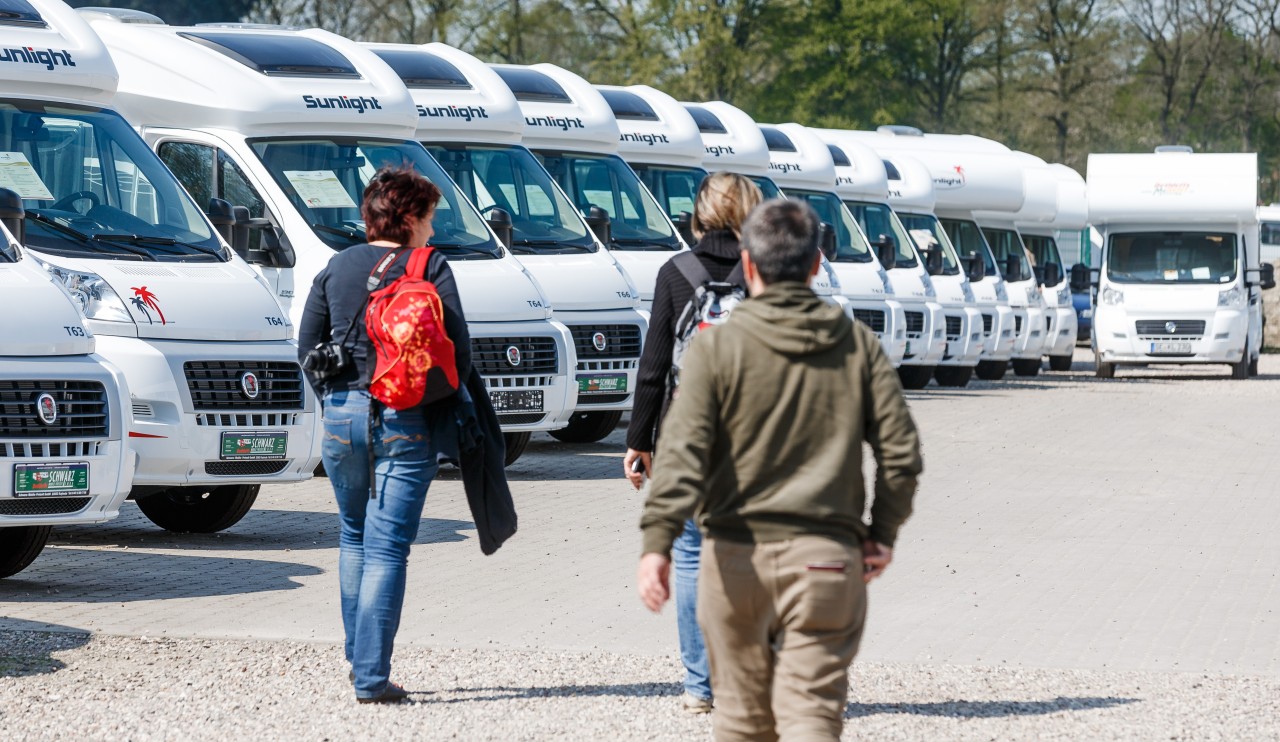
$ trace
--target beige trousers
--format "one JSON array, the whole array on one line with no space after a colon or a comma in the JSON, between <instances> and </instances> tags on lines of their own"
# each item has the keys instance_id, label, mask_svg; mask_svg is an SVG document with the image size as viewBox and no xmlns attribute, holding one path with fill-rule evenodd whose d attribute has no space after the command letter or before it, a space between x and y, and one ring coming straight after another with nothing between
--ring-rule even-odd
<instances>
[{"instance_id":1,"label":"beige trousers","mask_svg":"<svg viewBox=\"0 0 1280 742\"><path fill-rule=\"evenodd\" d=\"M733 740L839 740L848 691L848 668L857 651L866 615L866 598L860 549L823 537L807 536L785 541L750 544L708 539L703 544L698 585L698 616L708 650L715 707L713 719L715 738L721 742Z\"/></svg>"}]
</instances>

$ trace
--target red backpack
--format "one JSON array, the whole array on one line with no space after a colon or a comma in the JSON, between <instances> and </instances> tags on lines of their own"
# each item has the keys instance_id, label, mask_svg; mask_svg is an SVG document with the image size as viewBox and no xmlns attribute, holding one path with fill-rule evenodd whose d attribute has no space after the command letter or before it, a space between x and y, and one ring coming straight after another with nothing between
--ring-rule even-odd
<instances>
[{"instance_id":1,"label":"red backpack","mask_svg":"<svg viewBox=\"0 0 1280 742\"><path fill-rule=\"evenodd\" d=\"M410 256L404 275L387 285L379 287L386 271L398 258L398 250L380 262L369 279L370 294L365 312L365 324L376 355L376 364L370 378L369 393L389 408L401 410L436 401L456 393L459 387L454 344L446 333L443 303L433 283L424 278L433 249L426 248L408 250Z\"/></svg>"}]
</instances>

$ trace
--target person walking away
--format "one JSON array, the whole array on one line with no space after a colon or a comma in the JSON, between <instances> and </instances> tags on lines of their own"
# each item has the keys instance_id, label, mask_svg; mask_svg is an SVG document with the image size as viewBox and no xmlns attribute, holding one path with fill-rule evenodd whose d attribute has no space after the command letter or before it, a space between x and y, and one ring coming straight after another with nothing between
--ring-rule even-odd
<instances>
[{"instance_id":1,"label":"person walking away","mask_svg":"<svg viewBox=\"0 0 1280 742\"><path fill-rule=\"evenodd\" d=\"M734 284L746 289L741 269L740 229L748 213L763 200L759 188L745 176L718 171L703 179L695 199L692 229L697 241L690 254L679 254L660 269L656 281L653 311L639 367L635 401L628 429L624 472L636 489L640 489L646 472L653 472L652 454L658 428L669 398L677 325L699 288L685 274L702 269L705 280ZM696 619L697 574L702 537L695 523L688 521L672 547L676 576L676 606L680 651L685 670L683 708L692 713L708 713L714 704L704 641ZM682 270L679 261L696 261ZM643 471L637 470L636 461L640 460Z\"/></svg>"},{"instance_id":2,"label":"person walking away","mask_svg":"<svg viewBox=\"0 0 1280 742\"><path fill-rule=\"evenodd\" d=\"M365 188L361 209L370 242L340 251L317 276L305 306L299 333L299 355L323 404L322 459L336 497L341 524L339 562L340 594L346 654L357 701L364 703L399 702L409 693L390 679L390 662L405 592L408 552L417 534L428 488L436 472L440 439L452 433L454 402L450 399L402 410L383 407L367 391L375 360L363 314L370 291L367 283L376 270L385 268L381 284L388 285L403 275L414 249L424 247L433 234L432 219L442 191L410 168L383 168ZM445 329L454 346L458 378L467 380L471 371L469 336L454 277L442 253L432 252L424 273L442 299Z\"/></svg>"},{"instance_id":3,"label":"person walking away","mask_svg":"<svg viewBox=\"0 0 1280 742\"><path fill-rule=\"evenodd\" d=\"M839 739L847 693L847 670L858 647L866 611L865 583L881 574L890 561L897 532L910 513L921 462L918 437L895 372L872 332L814 294L807 283L819 269L818 217L807 204L772 199L755 210L743 226L743 268L751 295L725 323L700 333L686 356L679 392L663 424L656 457L658 462L642 517L643 551L637 576L641 599L657 612L669 597L670 552L692 513L704 532L697 613L707 641L716 707L714 729L717 740ZM873 449L878 469L869 525L864 524L863 442Z\"/></svg>"}]
</instances>

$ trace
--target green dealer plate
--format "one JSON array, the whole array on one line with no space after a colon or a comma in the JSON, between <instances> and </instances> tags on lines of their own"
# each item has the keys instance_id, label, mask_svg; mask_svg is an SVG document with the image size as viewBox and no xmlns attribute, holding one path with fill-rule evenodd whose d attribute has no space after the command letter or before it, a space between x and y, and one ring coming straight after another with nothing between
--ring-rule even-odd
<instances>
[{"instance_id":1,"label":"green dealer plate","mask_svg":"<svg viewBox=\"0 0 1280 742\"><path fill-rule=\"evenodd\" d=\"M263 460L282 459L286 457L288 433L284 432L223 432L221 438L221 447L220 456L221 460Z\"/></svg>"},{"instance_id":2,"label":"green dealer plate","mask_svg":"<svg viewBox=\"0 0 1280 742\"><path fill-rule=\"evenodd\" d=\"M619 375L577 375L577 380L580 394L592 394L623 393L627 392L627 377L624 373Z\"/></svg>"},{"instance_id":3,"label":"green dealer plate","mask_svg":"<svg viewBox=\"0 0 1280 742\"><path fill-rule=\"evenodd\" d=\"M14 484L13 491L15 497L31 497L85 495L89 494L89 462L71 462L64 463L14 464Z\"/></svg>"}]
</instances>

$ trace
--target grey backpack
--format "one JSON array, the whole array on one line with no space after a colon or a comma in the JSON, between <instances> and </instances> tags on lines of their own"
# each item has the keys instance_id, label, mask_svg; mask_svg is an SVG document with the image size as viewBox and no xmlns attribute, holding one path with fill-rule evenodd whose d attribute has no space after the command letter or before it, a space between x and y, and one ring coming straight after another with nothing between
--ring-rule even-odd
<instances>
[{"instance_id":1,"label":"grey backpack","mask_svg":"<svg viewBox=\"0 0 1280 742\"><path fill-rule=\"evenodd\" d=\"M676 256L671 260L694 289L694 294L682 311L676 323L671 366L667 386L667 400L676 398L680 381L679 375L684 356L697 334L708 327L722 324L727 321L731 313L746 297L746 292L741 285L744 281L741 263L736 266L724 282L715 281L693 252L686 252Z\"/></svg>"}]
</instances>

